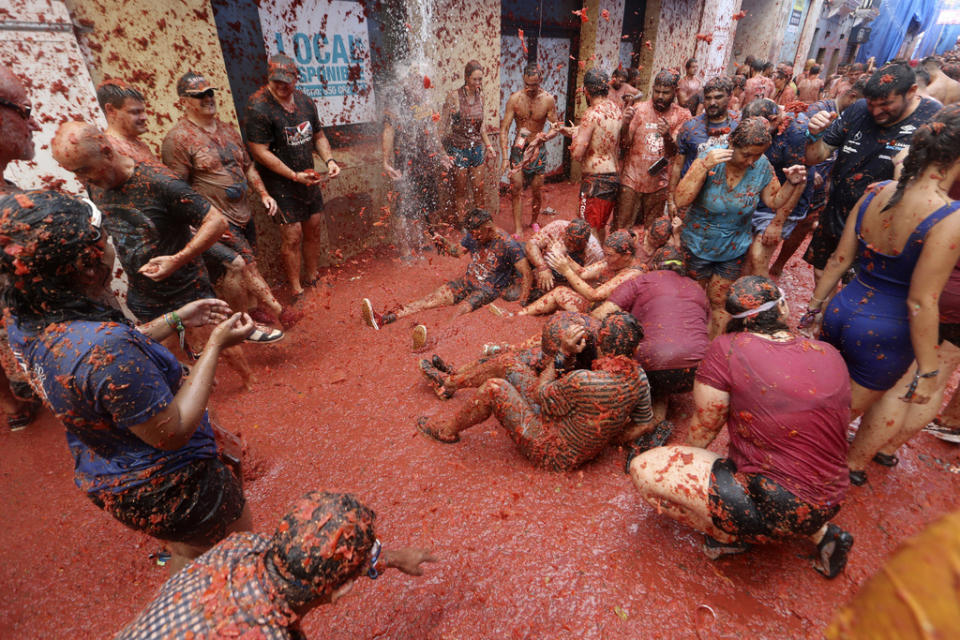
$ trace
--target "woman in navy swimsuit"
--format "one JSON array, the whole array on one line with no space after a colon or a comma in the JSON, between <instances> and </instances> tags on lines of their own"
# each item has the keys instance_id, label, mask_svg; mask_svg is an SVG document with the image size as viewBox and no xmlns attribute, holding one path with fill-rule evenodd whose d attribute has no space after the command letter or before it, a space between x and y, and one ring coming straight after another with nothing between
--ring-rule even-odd
<instances>
[{"instance_id":1,"label":"woman in navy swimsuit","mask_svg":"<svg viewBox=\"0 0 960 640\"><path fill-rule=\"evenodd\" d=\"M808 306L808 319L819 314L844 273L856 262L856 278L832 299L824 312L821 338L839 348L848 366L852 384L852 415L866 413L848 456L852 482L862 485L866 478L864 469L871 458L888 467L898 463L895 454L877 453L893 444L898 446L913 434L900 433L908 403L928 403L939 376L937 350L939 296L960 254L960 203L952 201L946 193L960 174L960 105L943 109L932 121L918 128L898 182L882 183L881 188L864 195L849 215L841 240ZM919 366L910 367L915 358Z\"/></svg>"}]
</instances>

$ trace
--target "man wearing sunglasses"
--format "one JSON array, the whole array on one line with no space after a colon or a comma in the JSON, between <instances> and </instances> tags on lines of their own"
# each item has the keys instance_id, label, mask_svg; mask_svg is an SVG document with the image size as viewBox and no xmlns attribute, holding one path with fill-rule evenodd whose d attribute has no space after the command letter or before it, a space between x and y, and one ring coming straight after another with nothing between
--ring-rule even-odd
<instances>
[{"instance_id":1,"label":"man wearing sunglasses","mask_svg":"<svg viewBox=\"0 0 960 640\"><path fill-rule=\"evenodd\" d=\"M257 317L258 321L275 322L278 317L286 325L293 323L295 316L290 312L285 312L258 270L254 254L256 242L249 192L253 191L271 216L276 214L277 203L270 195L245 149L238 132L217 118L215 91L204 76L191 71L183 75L177 83L177 91L184 116L167 134L162 145L163 163L225 215L230 231L204 255L210 276L232 308L245 311L262 303L275 318ZM271 342L284 337L280 330L260 329L261 342ZM229 267L239 262L239 269L234 270Z\"/></svg>"},{"instance_id":2,"label":"man wearing sunglasses","mask_svg":"<svg viewBox=\"0 0 960 640\"><path fill-rule=\"evenodd\" d=\"M8 67L0 64L0 178L11 162L20 160L28 161L34 158L33 133L40 128L31 115L32 108L23 85ZM27 382L21 370L16 364L10 351L5 328L0 324L0 359L4 367L0 370L0 406L6 415L7 426L11 431L22 430L32 422L41 404ZM0 184L0 196L21 191L19 187L4 177Z\"/></svg>"}]
</instances>

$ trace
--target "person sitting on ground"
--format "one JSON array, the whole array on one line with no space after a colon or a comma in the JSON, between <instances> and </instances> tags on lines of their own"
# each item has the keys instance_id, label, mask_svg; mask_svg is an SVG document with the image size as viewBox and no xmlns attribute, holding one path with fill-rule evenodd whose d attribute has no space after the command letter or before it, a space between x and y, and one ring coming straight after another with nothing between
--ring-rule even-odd
<instances>
[{"instance_id":1,"label":"person sitting on ground","mask_svg":"<svg viewBox=\"0 0 960 640\"><path fill-rule=\"evenodd\" d=\"M428 550L407 547L395 549L384 548L374 533L375 513L350 494L312 491L297 500L280 522L272 536L252 533L236 533L218 544L163 585L155 598L138 617L117 634L114 640L151 640L155 638L212 638L233 637L280 638L303 637L299 622L309 611L323 604L334 604L350 592L356 580L365 576L375 580L388 569L395 568L408 575L423 575L422 563L437 561Z\"/></svg>"},{"instance_id":2,"label":"person sitting on ground","mask_svg":"<svg viewBox=\"0 0 960 640\"><path fill-rule=\"evenodd\" d=\"M685 261L690 275L705 287L711 303L710 337L716 337L725 324L724 303L730 284L740 276L752 239L752 216L761 200L776 214L769 227L778 230L802 193L806 178L806 167L797 164L783 170L789 182L782 187L764 153L771 144L768 122L762 118L743 119L730 136L729 143L703 151L677 186L676 201L679 210L690 207L681 219L683 223L682 239Z\"/></svg>"},{"instance_id":3,"label":"person sitting on ground","mask_svg":"<svg viewBox=\"0 0 960 640\"><path fill-rule=\"evenodd\" d=\"M934 116L933 121L919 126L912 137L899 182L884 182L882 188L864 195L849 214L844 230L808 305L808 320L823 312L822 339L838 347L848 365L853 390L852 413L864 416L850 450L851 480L858 486L866 481L865 469L870 460L891 468L899 462L894 452L930 420L904 427L905 414L911 403L926 405L939 385L940 369L938 362L938 300L960 256L960 202L952 200L947 193L960 174L960 105L949 105ZM856 277L831 298L839 281L856 260Z\"/></svg>"},{"instance_id":4,"label":"person sitting on ground","mask_svg":"<svg viewBox=\"0 0 960 640\"><path fill-rule=\"evenodd\" d=\"M197 300L135 329L113 305L107 287L113 266L114 254L101 230L99 212L83 201L55 192L35 191L12 195L0 201L0 245L0 269L12 282L4 300L9 309L8 332L15 355L55 416L63 423L75 465L75 482L90 500L129 527L164 541L172 552L167 567L172 574L233 530L249 529L251 523L240 481L220 459L206 410L219 355L224 348L242 342L254 328L253 321L216 299ZM183 367L168 350L156 342L187 327L217 324L187 381Z\"/></svg>"},{"instance_id":5,"label":"person sitting on ground","mask_svg":"<svg viewBox=\"0 0 960 640\"><path fill-rule=\"evenodd\" d=\"M436 420L420 417L417 422L418 429L427 436L442 443L454 443L460 441L460 433L494 415L525 457L537 466L556 471L571 470L595 458L610 442L630 440L653 431L649 387L645 376L632 356L643 333L637 321L627 313L613 313L604 320L598 332L598 355L589 370L568 371L578 353L586 348L585 328L575 325L566 330L558 353L537 379L529 374L512 374L506 379L491 379L481 385L474 396L452 419Z\"/></svg>"},{"instance_id":6,"label":"person sitting on ground","mask_svg":"<svg viewBox=\"0 0 960 640\"><path fill-rule=\"evenodd\" d=\"M229 230L205 255L205 262L211 275L216 271L222 272L221 279L212 278L232 308L245 312L262 303L274 317L264 316L257 319L270 323L279 321L285 326L292 326L298 318L292 309L285 310L274 296L259 270L254 255L255 229L248 191L253 190L270 217L277 212L277 203L269 194L237 131L218 118L215 90L202 75L189 71L177 81L177 94L185 115L165 136L162 146L163 163L222 212L227 219ZM264 334L265 343L283 338L283 332L275 330ZM224 263L236 268L223 268Z\"/></svg>"},{"instance_id":7,"label":"person sitting on ground","mask_svg":"<svg viewBox=\"0 0 960 640\"><path fill-rule=\"evenodd\" d=\"M731 317L726 333L712 342L699 367L694 387L695 411L685 446L664 446L641 453L630 462L629 472L643 498L658 510L706 535L703 551L711 558L747 551L752 543L762 543L794 537L809 537L817 546L817 570L830 579L843 571L854 537L830 521L838 512L848 487L846 461L850 390L844 360L831 345L792 334L786 324L789 308L774 282L758 276L746 276L732 284L725 306ZM726 423L729 436L727 458L707 449Z\"/></svg>"},{"instance_id":8,"label":"person sitting on ground","mask_svg":"<svg viewBox=\"0 0 960 640\"><path fill-rule=\"evenodd\" d=\"M552 315L538 336L534 336L516 345L504 344L485 344L483 355L478 359L459 368L455 369L434 353L431 360L424 359L420 360L420 369L440 399L451 399L458 389L476 387L493 378L507 378L509 373L515 371L526 371L533 375L526 379L535 380L559 350L564 333L569 327L576 325L584 327L586 343L585 349L577 354L572 369L589 369L596 356L596 338L600 322L585 314L562 311Z\"/></svg>"},{"instance_id":9,"label":"person sitting on ground","mask_svg":"<svg viewBox=\"0 0 960 640\"><path fill-rule=\"evenodd\" d=\"M522 247L503 230L494 225L490 212L482 209L473 209L464 218L465 234L458 247L439 234L434 236L448 254L456 258L469 252L471 260L463 277L447 283L421 299L399 306L395 310L381 314L374 311L371 301L367 298L362 299L361 312L364 323L375 329L420 311L442 306L457 305L457 315L469 313L496 300L519 276L522 280L520 298L525 300L529 295L533 277Z\"/></svg>"},{"instance_id":10,"label":"person sitting on ground","mask_svg":"<svg viewBox=\"0 0 960 640\"><path fill-rule=\"evenodd\" d=\"M604 260L604 251L599 241L591 232L589 224L581 218L570 220L556 220L546 225L533 235L525 244L525 251L530 267L534 273L534 285L528 298L521 298L522 304L527 304L551 291L556 286L566 283L565 278L547 263L546 256L549 251L565 253L576 266L572 267L580 274L585 269Z\"/></svg>"},{"instance_id":11,"label":"person sitting on ground","mask_svg":"<svg viewBox=\"0 0 960 640\"><path fill-rule=\"evenodd\" d=\"M558 310L586 312L597 304L602 302L620 285L640 275L646 267L637 263L635 240L629 231L619 230L610 234L604 242L603 248L605 259L583 270L578 274L575 269L576 264L564 254L547 253L546 260L569 284L569 286L559 286L518 312L518 315L546 315ZM596 286L592 286L589 282L596 282Z\"/></svg>"},{"instance_id":12,"label":"person sitting on ground","mask_svg":"<svg viewBox=\"0 0 960 640\"><path fill-rule=\"evenodd\" d=\"M642 274L618 286L603 304L593 311L593 316L601 320L612 312L623 310L633 314L644 328L644 337L639 344L635 356L647 375L652 395L654 420L659 423L667 418L669 396L692 391L698 366L709 345L707 326L709 318L709 303L703 288L687 276L681 252L668 244L659 256L657 270Z\"/></svg>"}]
</instances>

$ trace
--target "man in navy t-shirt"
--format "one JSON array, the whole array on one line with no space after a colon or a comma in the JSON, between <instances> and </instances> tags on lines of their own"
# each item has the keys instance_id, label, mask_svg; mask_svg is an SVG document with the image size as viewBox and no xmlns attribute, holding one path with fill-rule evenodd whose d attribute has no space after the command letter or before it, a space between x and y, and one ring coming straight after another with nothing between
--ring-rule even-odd
<instances>
[{"instance_id":1,"label":"man in navy t-shirt","mask_svg":"<svg viewBox=\"0 0 960 640\"><path fill-rule=\"evenodd\" d=\"M445 251L455 257L470 253L471 261L463 277L449 282L421 299L406 304L384 314L375 313L369 299L363 298L361 311L365 323L375 329L417 312L441 306L457 305L458 315L468 313L494 301L520 276L522 280L520 299L525 300L532 286L532 274L522 246L503 230L495 226L490 213L482 209L473 209L464 217L464 226L467 232L458 247L441 236L434 236L438 243L442 243Z\"/></svg>"},{"instance_id":2,"label":"man in navy t-shirt","mask_svg":"<svg viewBox=\"0 0 960 640\"><path fill-rule=\"evenodd\" d=\"M739 124L740 116L738 111L728 111L728 106L732 91L732 82L725 77L717 76L707 81L703 88L704 100L704 113L684 123L677 136L676 144L678 150L671 168L668 203L675 211L674 196L677 185L692 163L703 150L725 143L731 131Z\"/></svg>"},{"instance_id":3,"label":"man in navy t-shirt","mask_svg":"<svg viewBox=\"0 0 960 640\"><path fill-rule=\"evenodd\" d=\"M808 141L806 149L806 164L813 165L822 162L837 148L838 152L832 175L832 186L826 206L820 217L820 224L803 259L813 265L817 276L821 274L830 256L837 246L849 213L871 183L892 179L894 174L894 157L909 146L910 140L918 127L930 120L940 107L935 101L918 95L915 72L906 63L890 63L877 70L869 80L864 90L865 100L859 100L838 116L825 111L815 114L808 124Z\"/></svg>"}]
</instances>

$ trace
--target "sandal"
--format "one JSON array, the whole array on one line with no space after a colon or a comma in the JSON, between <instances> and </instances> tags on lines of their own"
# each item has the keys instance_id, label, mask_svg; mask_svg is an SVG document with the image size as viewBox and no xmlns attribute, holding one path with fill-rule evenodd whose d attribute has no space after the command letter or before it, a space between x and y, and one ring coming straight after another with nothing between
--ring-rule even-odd
<instances>
[{"instance_id":1,"label":"sandal","mask_svg":"<svg viewBox=\"0 0 960 640\"><path fill-rule=\"evenodd\" d=\"M836 525L831 523L817 547L818 561L814 566L816 570L829 579L836 577L845 567L848 554L852 547L854 541L853 536Z\"/></svg>"},{"instance_id":2,"label":"sandal","mask_svg":"<svg viewBox=\"0 0 960 640\"><path fill-rule=\"evenodd\" d=\"M8 428L11 432L18 431L25 429L28 425L32 423L42 404L38 401L28 401L23 403L20 411L17 414L7 415L6 419Z\"/></svg>"},{"instance_id":3,"label":"sandal","mask_svg":"<svg viewBox=\"0 0 960 640\"><path fill-rule=\"evenodd\" d=\"M727 543L718 541L710 535L705 535L702 549L705 555L711 560L715 560L724 555L731 555L743 553L748 551L752 548L749 543L738 541Z\"/></svg>"},{"instance_id":4,"label":"sandal","mask_svg":"<svg viewBox=\"0 0 960 640\"><path fill-rule=\"evenodd\" d=\"M283 331L260 325L256 325L253 331L246 339L247 342L266 344L273 343L281 340L285 337L285 333Z\"/></svg>"},{"instance_id":5,"label":"sandal","mask_svg":"<svg viewBox=\"0 0 960 640\"><path fill-rule=\"evenodd\" d=\"M944 441L953 443L960 444L960 427L945 424L941 422L940 418L936 418L922 430L935 437Z\"/></svg>"},{"instance_id":6,"label":"sandal","mask_svg":"<svg viewBox=\"0 0 960 640\"><path fill-rule=\"evenodd\" d=\"M872 459L877 464L887 467L895 467L899 462L898 456L890 454L886 454L881 452L877 452Z\"/></svg>"},{"instance_id":7,"label":"sandal","mask_svg":"<svg viewBox=\"0 0 960 640\"><path fill-rule=\"evenodd\" d=\"M459 435L455 435L452 439L444 439L439 432L428 426L428 418L425 416L420 416L416 422L418 431L427 437L437 442L445 444L452 444L460 441Z\"/></svg>"},{"instance_id":8,"label":"sandal","mask_svg":"<svg viewBox=\"0 0 960 640\"><path fill-rule=\"evenodd\" d=\"M865 471L861 470L849 470L849 477L850 483L856 486L863 486L867 481L867 476Z\"/></svg>"},{"instance_id":9,"label":"sandal","mask_svg":"<svg viewBox=\"0 0 960 640\"><path fill-rule=\"evenodd\" d=\"M433 388L436 395L443 400L449 399L453 397L455 390L447 389L445 385L446 381L440 370L429 361L425 359L421 359L419 364L421 371L428 380Z\"/></svg>"}]
</instances>

